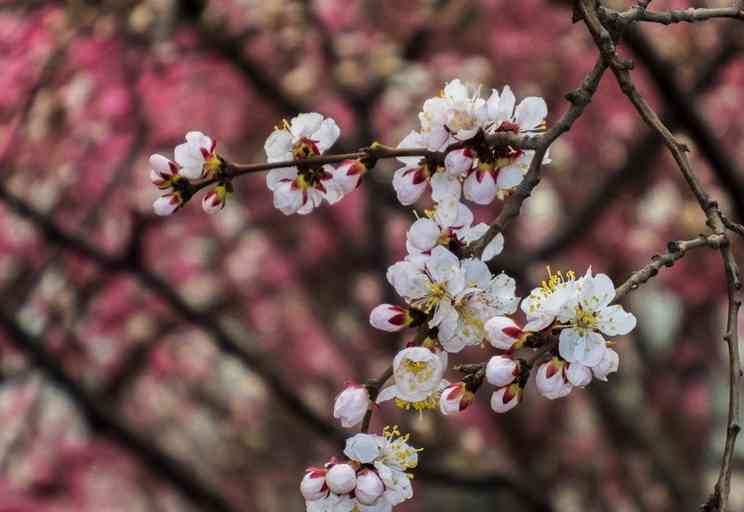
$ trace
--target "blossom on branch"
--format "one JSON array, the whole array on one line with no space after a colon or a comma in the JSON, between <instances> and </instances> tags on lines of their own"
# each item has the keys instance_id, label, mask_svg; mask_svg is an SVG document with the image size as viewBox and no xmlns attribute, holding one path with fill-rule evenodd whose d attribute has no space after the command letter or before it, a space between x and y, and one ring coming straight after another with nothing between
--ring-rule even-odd
<instances>
[{"instance_id":1,"label":"blossom on branch","mask_svg":"<svg viewBox=\"0 0 744 512\"><path fill-rule=\"evenodd\" d=\"M295 166L272 169L266 176L267 187L274 193L274 206L286 215L309 213L325 200L330 204L334 204L341 199L344 193L342 186L334 179L334 168L330 165L321 165L303 161L321 155L335 143L340 134L340 130L334 120L317 113L304 113L294 117L290 122L284 121L282 128L276 128L268 138L264 146L268 163L295 160Z\"/></svg>"},{"instance_id":2,"label":"blossom on branch","mask_svg":"<svg viewBox=\"0 0 744 512\"><path fill-rule=\"evenodd\" d=\"M344 455L348 458L348 462L337 462L334 457L324 468L308 468L300 486L308 512L377 512L390 511L396 506L411 498L413 494L411 483L413 476L410 471L418 465L418 450L408 444L409 435L402 435L396 427L386 427L381 435L359 433L346 440Z\"/></svg>"}]
</instances>

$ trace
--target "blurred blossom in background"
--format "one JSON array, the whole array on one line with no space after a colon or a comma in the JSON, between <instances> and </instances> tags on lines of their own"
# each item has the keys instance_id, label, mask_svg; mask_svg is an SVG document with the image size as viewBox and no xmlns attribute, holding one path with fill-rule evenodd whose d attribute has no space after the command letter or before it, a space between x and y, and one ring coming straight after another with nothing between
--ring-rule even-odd
<instances>
[{"instance_id":1,"label":"blurred blossom in background","mask_svg":"<svg viewBox=\"0 0 744 512\"><path fill-rule=\"evenodd\" d=\"M586 31L572 24L569 2L542 0L424 0L407 2L356 0L153 0L85 1L3 0L0 6L0 184L60 227L121 264L100 264L58 235L18 216L0 196L0 293L3 309L49 352L101 414L115 420L176 466L145 456L61 388L0 334L0 511L187 511L205 507L176 482L185 478L225 498L236 510L301 511L305 504L297 488L305 468L340 451L338 439L290 404L288 392L333 426L332 401L348 379L360 383L380 373L407 339L370 328L369 310L395 298L384 271L405 254L405 234L414 216L397 203L391 181L395 163L383 161L345 201L304 216L286 217L276 210L262 174L235 180L235 194L220 215L206 216L195 200L168 219L155 218L147 157L156 151L168 154L188 130L201 130L217 139L221 153L238 162L264 161L263 143L275 125L299 112L316 111L335 118L343 132L333 151L351 151L377 141L394 146L416 125L421 103L454 77L547 98L550 124L568 107L562 96L576 87L597 57ZM639 328L616 343L622 362L619 373L559 402L538 400L531 385L523 405L506 416L491 413L485 392L458 417L382 409L374 424L397 424L425 449L414 485L416 497L399 511L447 510L691 510L703 502L718 473L727 401L725 348L719 330L725 311L725 282L717 253L703 250L691 253L629 298L628 307L639 318ZM673 240L692 238L705 230L703 215L657 139L642 124L613 81L606 76L585 115L551 147L552 165L506 235L508 249L491 263L516 278L521 297L544 278L545 267L605 272L618 284ZM690 146L692 163L709 191L735 219L744 220L744 175L718 180L664 87L679 86L689 107L696 110L732 162L744 162L744 46L737 22L716 21L693 26L641 27L623 48L636 61L635 79L646 96ZM744 447L735 459L731 509L744 508ZM474 208L477 223L493 220L499 205ZM188 316L169 300L174 291L200 316ZM687 8L692 2L657 0L653 8ZM250 360L226 348L224 336L237 343ZM453 359L469 361L482 349L472 348ZM662 81L648 70L660 64L665 63ZM633 2L609 0L613 8L628 8Z\"/></svg>"}]
</instances>

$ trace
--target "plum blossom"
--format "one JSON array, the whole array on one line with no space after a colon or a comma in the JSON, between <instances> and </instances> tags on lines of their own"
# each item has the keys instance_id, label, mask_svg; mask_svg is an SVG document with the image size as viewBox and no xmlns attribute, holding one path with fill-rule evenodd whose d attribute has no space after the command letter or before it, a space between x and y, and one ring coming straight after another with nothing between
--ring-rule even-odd
<instances>
[{"instance_id":1,"label":"plum blossom","mask_svg":"<svg viewBox=\"0 0 744 512\"><path fill-rule=\"evenodd\" d=\"M515 313L519 299L515 296L516 284L512 278L503 273L493 277L485 262L472 258L461 261L461 265L465 278L465 288L449 301L443 301L438 310L439 340L445 350L457 353L465 347L479 344L486 337L485 324L493 316Z\"/></svg>"},{"instance_id":2,"label":"plum blossom","mask_svg":"<svg viewBox=\"0 0 744 512\"><path fill-rule=\"evenodd\" d=\"M492 385L499 387L507 386L513 382L519 373L519 364L512 359L504 356L493 356L486 365L486 380Z\"/></svg>"},{"instance_id":3,"label":"plum blossom","mask_svg":"<svg viewBox=\"0 0 744 512\"><path fill-rule=\"evenodd\" d=\"M524 330L511 318L504 316L495 316L488 320L484 326L486 333L486 338L494 348L508 351L520 347L526 338L530 333Z\"/></svg>"},{"instance_id":4,"label":"plum blossom","mask_svg":"<svg viewBox=\"0 0 744 512\"><path fill-rule=\"evenodd\" d=\"M374 308L370 314L370 325L377 329L389 332L397 332L411 325L413 321L413 317L408 309L400 306L385 304L381 304Z\"/></svg>"},{"instance_id":5,"label":"plum blossom","mask_svg":"<svg viewBox=\"0 0 744 512\"><path fill-rule=\"evenodd\" d=\"M462 141L472 138L481 128L488 119L488 112L486 101L480 97L480 88L476 88L459 80L455 79L447 83L439 96L426 100L419 118L422 127L422 131L438 133L444 132L450 134L456 141Z\"/></svg>"},{"instance_id":6,"label":"plum blossom","mask_svg":"<svg viewBox=\"0 0 744 512\"><path fill-rule=\"evenodd\" d=\"M370 397L367 389L364 385L349 384L337 397L334 403L333 417L341 421L342 426L349 429L362 421L370 405Z\"/></svg>"},{"instance_id":7,"label":"plum blossom","mask_svg":"<svg viewBox=\"0 0 744 512\"><path fill-rule=\"evenodd\" d=\"M334 120L317 113L303 113L295 117L289 122L285 121L282 128L276 128L268 138L264 146L268 162L295 161L297 165L270 170L266 178L268 188L274 193L274 206L287 216L296 213L304 215L320 205L324 199L330 204L335 203L343 197L343 188L334 178L335 171L331 165L313 165L302 161L321 155L334 144L340 134L340 130Z\"/></svg>"},{"instance_id":8,"label":"plum blossom","mask_svg":"<svg viewBox=\"0 0 744 512\"><path fill-rule=\"evenodd\" d=\"M349 459L364 467L357 474L355 495L359 511L388 511L413 496L410 471L418 465L418 450L408 444L409 435L402 435L396 427L385 427L382 436L372 434L360 433L348 439L344 453Z\"/></svg>"},{"instance_id":9,"label":"plum blossom","mask_svg":"<svg viewBox=\"0 0 744 512\"><path fill-rule=\"evenodd\" d=\"M225 206L227 197L232 193L233 189L231 182L222 182L217 184L214 188L205 194L202 201L202 207L205 212L211 214L217 213Z\"/></svg>"},{"instance_id":10,"label":"plum blossom","mask_svg":"<svg viewBox=\"0 0 744 512\"><path fill-rule=\"evenodd\" d=\"M575 278L575 272L569 271L564 275L561 271L553 273L548 267L548 279L542 282L540 286L532 290L528 297L522 301L521 308L528 320L523 330L536 332L541 331L551 325L556 319L559 314L564 313L569 309L571 301L575 300L578 284Z\"/></svg>"},{"instance_id":11,"label":"plum blossom","mask_svg":"<svg viewBox=\"0 0 744 512\"><path fill-rule=\"evenodd\" d=\"M502 273L494 278L484 262L471 258L461 261L451 252L439 244L432 251L429 257L422 266L407 260L395 264L388 269L388 280L396 290L411 306L431 316L428 324L430 328L439 327L438 340L447 352L458 352L466 346L478 344L485 336L484 323L495 315L514 313L519 299L514 294L516 286L514 280Z\"/></svg>"},{"instance_id":12,"label":"plum blossom","mask_svg":"<svg viewBox=\"0 0 744 512\"><path fill-rule=\"evenodd\" d=\"M488 231L489 226L483 222L473 226L474 215L466 205L453 198L446 198L432 210L426 210L426 216L416 220L407 233L406 247L410 256L429 255L434 247L441 245L450 249L460 249L468 246L473 242L480 239ZM504 244L504 237L500 232L485 247L481 256L481 261L488 261L502 252Z\"/></svg>"},{"instance_id":13,"label":"plum blossom","mask_svg":"<svg viewBox=\"0 0 744 512\"><path fill-rule=\"evenodd\" d=\"M155 214L161 216L166 216L170 215L183 205L190 194L188 187L188 180L180 174L181 170L180 166L176 163L159 154L154 154L149 157L150 171L150 179L152 183L160 189L167 192L153 202L153 209Z\"/></svg>"},{"instance_id":14,"label":"plum blossom","mask_svg":"<svg viewBox=\"0 0 744 512\"><path fill-rule=\"evenodd\" d=\"M355 491L355 495L360 504L365 505L371 505L375 504L385 491L385 485L375 470L364 468L357 475L357 483Z\"/></svg>"},{"instance_id":15,"label":"plum blossom","mask_svg":"<svg viewBox=\"0 0 744 512\"><path fill-rule=\"evenodd\" d=\"M354 191L361 183L362 178L368 169L362 161L357 159L358 160L345 160L333 170L333 179L344 195Z\"/></svg>"},{"instance_id":16,"label":"plum blossom","mask_svg":"<svg viewBox=\"0 0 744 512\"><path fill-rule=\"evenodd\" d=\"M175 149L175 161L181 166L180 174L190 180L196 180L201 178L213 176L222 167L222 161L215 151L216 147L216 142L208 136L198 131L192 131L187 133L185 137L186 142L178 145Z\"/></svg>"},{"instance_id":17,"label":"plum blossom","mask_svg":"<svg viewBox=\"0 0 744 512\"><path fill-rule=\"evenodd\" d=\"M470 170L463 184L463 193L468 200L484 205L489 204L497 197L502 198L510 191L520 184L534 157L534 151L511 148L491 147L480 151L477 165ZM548 107L542 98L534 97L525 98L515 109L515 96L508 85L503 88L501 95L494 89L486 104L487 133L510 132L517 134L529 134L543 128ZM551 163L547 153L543 159L543 163Z\"/></svg>"},{"instance_id":18,"label":"plum blossom","mask_svg":"<svg viewBox=\"0 0 744 512\"><path fill-rule=\"evenodd\" d=\"M491 407L494 412L501 413L507 412L517 406L521 398L523 389L516 383L500 388L492 394L490 402Z\"/></svg>"},{"instance_id":19,"label":"plum blossom","mask_svg":"<svg viewBox=\"0 0 744 512\"><path fill-rule=\"evenodd\" d=\"M606 341L600 332L608 336L624 335L630 332L637 325L635 316L627 312L619 305L610 305L615 296L615 287L610 278L604 274L593 275L590 268L578 282L577 292L574 297L561 311L557 317L564 326L560 334L559 352L562 358L571 363L579 363L590 368L598 365L603 358L606 351Z\"/></svg>"},{"instance_id":20,"label":"plum blossom","mask_svg":"<svg viewBox=\"0 0 744 512\"><path fill-rule=\"evenodd\" d=\"M395 398L396 405L404 409L412 408L419 410L430 409L436 406L439 394L447 384L442 378L447 368L447 353L443 351L434 352L427 347L411 347L404 349L397 354L393 362L393 376L396 383L383 389L376 398L378 403Z\"/></svg>"},{"instance_id":21,"label":"plum blossom","mask_svg":"<svg viewBox=\"0 0 744 512\"><path fill-rule=\"evenodd\" d=\"M304 477L300 485L301 492L304 498L308 501L318 500L328 495L329 491L326 481L326 469L322 468L308 468Z\"/></svg>"},{"instance_id":22,"label":"plum blossom","mask_svg":"<svg viewBox=\"0 0 744 512\"><path fill-rule=\"evenodd\" d=\"M153 210L156 215L161 216L166 216L170 215L183 205L183 200L181 195L177 192L173 192L164 195L155 200L153 204Z\"/></svg>"},{"instance_id":23,"label":"plum blossom","mask_svg":"<svg viewBox=\"0 0 744 512\"><path fill-rule=\"evenodd\" d=\"M349 464L334 464L327 472L325 478L327 484L331 492L338 495L350 493L356 487L356 470Z\"/></svg>"},{"instance_id":24,"label":"plum blossom","mask_svg":"<svg viewBox=\"0 0 744 512\"><path fill-rule=\"evenodd\" d=\"M441 201L448 197L458 199L461 194L461 185L457 177L447 173L444 167L433 163L420 156L403 156L396 158L405 165L396 171L393 178L393 185L400 203L404 205L410 205L416 202L430 184L432 190L432 200ZM437 135L430 133L411 131L398 145L399 149L422 148L432 151L443 151L446 146L446 140Z\"/></svg>"},{"instance_id":25,"label":"plum blossom","mask_svg":"<svg viewBox=\"0 0 744 512\"><path fill-rule=\"evenodd\" d=\"M549 361L544 363L538 367L535 380L537 391L543 396L552 400L563 397L570 393L572 389L572 385L566 380L564 372L566 365L565 361L555 357Z\"/></svg>"},{"instance_id":26,"label":"plum blossom","mask_svg":"<svg viewBox=\"0 0 744 512\"><path fill-rule=\"evenodd\" d=\"M440 411L445 415L461 412L471 404L475 397L474 393L469 390L465 381L448 385L442 392L440 398Z\"/></svg>"}]
</instances>

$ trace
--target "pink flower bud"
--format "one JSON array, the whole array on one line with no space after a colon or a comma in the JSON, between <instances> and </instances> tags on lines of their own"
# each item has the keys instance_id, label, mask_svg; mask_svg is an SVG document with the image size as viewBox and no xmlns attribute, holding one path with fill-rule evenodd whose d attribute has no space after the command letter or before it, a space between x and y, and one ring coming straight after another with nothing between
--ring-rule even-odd
<instances>
[{"instance_id":1,"label":"pink flower bud","mask_svg":"<svg viewBox=\"0 0 744 512\"><path fill-rule=\"evenodd\" d=\"M328 488L325 481L326 471L325 469L317 468L308 468L304 477L300 485L300 489L303 496L307 501L312 501L320 499L324 497L328 494Z\"/></svg>"},{"instance_id":2,"label":"pink flower bud","mask_svg":"<svg viewBox=\"0 0 744 512\"><path fill-rule=\"evenodd\" d=\"M396 332L408 326L412 320L407 309L401 307L388 304L381 304L373 309L370 314L370 324L377 329L389 332Z\"/></svg>"},{"instance_id":3,"label":"pink flower bud","mask_svg":"<svg viewBox=\"0 0 744 512\"><path fill-rule=\"evenodd\" d=\"M564 369L565 363L559 359L555 357L539 367L536 374L536 383L537 391L543 396L551 400L563 397L570 393L572 386L564 379Z\"/></svg>"},{"instance_id":4,"label":"pink flower bud","mask_svg":"<svg viewBox=\"0 0 744 512\"><path fill-rule=\"evenodd\" d=\"M459 382L450 385L443 390L440 399L440 411L445 415L460 412L467 408L474 399L474 395L471 391L467 390L466 386L464 382Z\"/></svg>"},{"instance_id":5,"label":"pink flower bud","mask_svg":"<svg viewBox=\"0 0 744 512\"><path fill-rule=\"evenodd\" d=\"M346 494L354 490L356 483L356 473L352 466L348 464L336 464L329 469L326 474L326 482L331 491L336 494Z\"/></svg>"},{"instance_id":6,"label":"pink flower bud","mask_svg":"<svg viewBox=\"0 0 744 512\"><path fill-rule=\"evenodd\" d=\"M375 471L368 469L362 469L357 475L355 495L358 501L364 505L373 505L383 493L385 489L384 485L382 481Z\"/></svg>"},{"instance_id":7,"label":"pink flower bud","mask_svg":"<svg viewBox=\"0 0 744 512\"><path fill-rule=\"evenodd\" d=\"M489 383L498 387L506 386L512 383L519 372L519 364L510 358L503 356L493 356L489 361L486 368L486 378Z\"/></svg>"},{"instance_id":8,"label":"pink flower bud","mask_svg":"<svg viewBox=\"0 0 744 512\"><path fill-rule=\"evenodd\" d=\"M180 193L170 193L162 196L153 203L153 209L155 214L161 216L166 216L170 215L176 211L182 203Z\"/></svg>"},{"instance_id":9,"label":"pink flower bud","mask_svg":"<svg viewBox=\"0 0 744 512\"><path fill-rule=\"evenodd\" d=\"M211 214L217 213L219 211L224 207L228 196L232 191L232 187L231 183L227 182L225 183L220 183L217 185L205 195L202 201L202 207L205 212Z\"/></svg>"},{"instance_id":10,"label":"pink flower bud","mask_svg":"<svg viewBox=\"0 0 744 512\"><path fill-rule=\"evenodd\" d=\"M491 408L498 413L505 413L517 406L521 398L522 388L517 384L511 384L511 385L503 387L494 392L491 397Z\"/></svg>"},{"instance_id":11,"label":"pink flower bud","mask_svg":"<svg viewBox=\"0 0 744 512\"><path fill-rule=\"evenodd\" d=\"M487 321L485 325L486 336L491 345L498 349L507 350L514 348L514 345L519 342L524 333L522 329L510 318L502 316L497 316Z\"/></svg>"},{"instance_id":12,"label":"pink flower bud","mask_svg":"<svg viewBox=\"0 0 744 512\"><path fill-rule=\"evenodd\" d=\"M333 414L335 418L340 419L342 426L346 428L352 427L361 422L365 415L370 405L370 398L367 389L362 385L351 384L346 387L338 396L335 401Z\"/></svg>"},{"instance_id":13,"label":"pink flower bud","mask_svg":"<svg viewBox=\"0 0 744 512\"><path fill-rule=\"evenodd\" d=\"M152 154L149 159L149 163L151 168L150 175L150 179L154 185L162 189L165 189L171 186L173 178L178 174L178 165L160 154Z\"/></svg>"}]
</instances>

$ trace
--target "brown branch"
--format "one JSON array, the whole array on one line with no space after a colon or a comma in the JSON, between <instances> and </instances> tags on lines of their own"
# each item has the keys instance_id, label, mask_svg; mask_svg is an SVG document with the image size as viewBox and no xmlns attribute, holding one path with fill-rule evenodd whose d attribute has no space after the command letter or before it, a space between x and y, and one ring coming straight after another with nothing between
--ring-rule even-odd
<instances>
[{"instance_id":1,"label":"brown branch","mask_svg":"<svg viewBox=\"0 0 744 512\"><path fill-rule=\"evenodd\" d=\"M581 115L591 100L607 67L603 60L599 59L592 69L585 77L579 88L567 94L566 98L572 105L552 128L533 141L535 152L528 171L522 182L504 204L502 209L498 216L491 224L485 235L479 240L471 245L469 253L476 256L481 254L490 241L498 234L504 231L507 225L518 216L522 205L540 181L541 175L542 160L550 145L561 135L570 130L573 124Z\"/></svg>"},{"instance_id":2,"label":"brown branch","mask_svg":"<svg viewBox=\"0 0 744 512\"><path fill-rule=\"evenodd\" d=\"M640 6L621 12L615 11L605 7L600 7L598 11L602 15L606 16L610 19L624 23L630 23L639 21L657 23L667 25L684 22L687 23L692 23L704 21L716 18L728 18L744 20L744 10L737 7L721 8L690 8L682 10L677 10L653 12Z\"/></svg>"},{"instance_id":3,"label":"brown branch","mask_svg":"<svg viewBox=\"0 0 744 512\"><path fill-rule=\"evenodd\" d=\"M738 343L737 317L741 302L739 295L741 284L739 273L730 245L722 215L716 202L711 200L694 173L686 154L688 148L677 140L638 91L629 74L630 64L618 58L612 36L600 21L595 0L579 0L578 7L585 23L595 42L604 60L610 67L622 91L632 104L643 120L663 137L665 144L671 153L688 185L706 216L708 225L716 235L724 237L719 246L726 275L728 294L728 319L724 339L728 345L730 386L729 393L729 405L726 438L719 477L714 489L703 510L726 512L728 505L728 498L730 490L731 466L737 436L740 430L739 420L740 410L740 382L742 374Z\"/></svg>"},{"instance_id":4,"label":"brown branch","mask_svg":"<svg viewBox=\"0 0 744 512\"><path fill-rule=\"evenodd\" d=\"M672 267L676 261L684 257L689 250L701 247L720 248L722 244L727 243L725 236L717 234L710 235L700 235L699 237L689 240L668 242L668 253L654 255L650 264L632 273L630 277L621 285L616 290L615 302L619 302L630 292L635 290L641 285L645 283L657 275L659 270L663 267Z\"/></svg>"}]
</instances>

